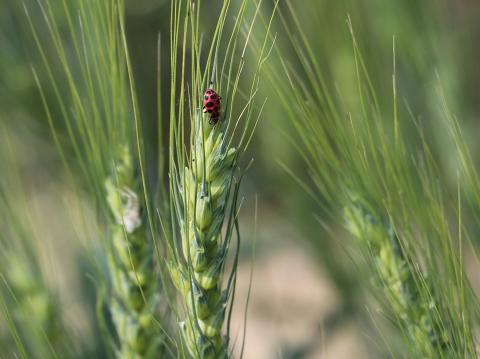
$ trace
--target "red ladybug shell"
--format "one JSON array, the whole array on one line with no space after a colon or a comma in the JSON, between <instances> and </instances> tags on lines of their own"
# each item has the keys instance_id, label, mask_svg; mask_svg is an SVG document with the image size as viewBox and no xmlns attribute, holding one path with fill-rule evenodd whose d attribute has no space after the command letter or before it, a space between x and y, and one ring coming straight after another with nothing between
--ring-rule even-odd
<instances>
[{"instance_id":1,"label":"red ladybug shell","mask_svg":"<svg viewBox=\"0 0 480 359\"><path fill-rule=\"evenodd\" d=\"M204 92L203 99L203 112L208 114L210 119L208 123L215 125L219 121L220 117L221 104L219 95L212 89L208 89Z\"/></svg>"}]
</instances>

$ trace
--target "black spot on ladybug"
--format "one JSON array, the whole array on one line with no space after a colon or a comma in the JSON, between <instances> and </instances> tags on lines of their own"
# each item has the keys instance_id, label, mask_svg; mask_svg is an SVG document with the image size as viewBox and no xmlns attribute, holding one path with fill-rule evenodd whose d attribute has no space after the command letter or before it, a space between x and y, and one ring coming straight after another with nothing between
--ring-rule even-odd
<instances>
[{"instance_id":1,"label":"black spot on ladybug","mask_svg":"<svg viewBox=\"0 0 480 359\"><path fill-rule=\"evenodd\" d=\"M212 109L208 109L208 111L207 112L211 114L213 112Z\"/></svg>"},{"instance_id":2,"label":"black spot on ladybug","mask_svg":"<svg viewBox=\"0 0 480 359\"><path fill-rule=\"evenodd\" d=\"M207 107L210 107L214 106L214 103L212 102L207 102L205 106L205 107L209 108Z\"/></svg>"},{"instance_id":3,"label":"black spot on ladybug","mask_svg":"<svg viewBox=\"0 0 480 359\"><path fill-rule=\"evenodd\" d=\"M209 97L213 100L217 99L217 95L215 94L213 94Z\"/></svg>"},{"instance_id":4,"label":"black spot on ladybug","mask_svg":"<svg viewBox=\"0 0 480 359\"><path fill-rule=\"evenodd\" d=\"M208 100L209 98L208 94L207 96L206 94L204 97L205 100Z\"/></svg>"}]
</instances>

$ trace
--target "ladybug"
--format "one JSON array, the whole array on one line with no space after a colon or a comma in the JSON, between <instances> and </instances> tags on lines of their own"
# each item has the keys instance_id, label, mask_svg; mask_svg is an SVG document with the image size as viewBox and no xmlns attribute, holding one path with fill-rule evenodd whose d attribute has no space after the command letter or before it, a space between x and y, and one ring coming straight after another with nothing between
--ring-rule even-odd
<instances>
[{"instance_id":1,"label":"ladybug","mask_svg":"<svg viewBox=\"0 0 480 359\"><path fill-rule=\"evenodd\" d=\"M209 117L209 123L212 125L216 125L220 119L221 101L220 103L221 97L212 89L208 89L204 92L203 99L204 104L203 109L203 113L208 113Z\"/></svg>"}]
</instances>

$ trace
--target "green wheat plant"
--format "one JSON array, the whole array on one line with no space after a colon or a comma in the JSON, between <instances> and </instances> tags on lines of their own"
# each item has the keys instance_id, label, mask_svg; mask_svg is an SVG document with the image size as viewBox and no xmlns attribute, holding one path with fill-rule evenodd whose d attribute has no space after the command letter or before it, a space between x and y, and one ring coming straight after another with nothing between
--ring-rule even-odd
<instances>
[{"instance_id":1,"label":"green wheat plant","mask_svg":"<svg viewBox=\"0 0 480 359\"><path fill-rule=\"evenodd\" d=\"M319 327L329 332L339 317L358 319L363 337L372 337L382 357L423 358L477 358L480 304L466 272L476 251L473 240L479 223L480 189L479 174L456 117L449 110L445 96L422 93L410 109L407 89L435 78L429 62L451 47L441 41L436 55L434 29L441 9L429 4L406 3L385 5L383 1L310 2L247 0L180 0L166 1L88 0L26 0L8 3L0 38L11 41L0 56L1 68L11 70L0 83L0 122L37 116L36 103L41 102L44 115L25 124L0 125L0 244L0 357L47 358L109 357L122 359L163 358L222 359L244 357L251 283L247 282L244 308L239 307L237 283L243 267L246 232L243 225L249 194L243 195L246 175L253 186L273 180L272 159L286 155L285 162L301 159L291 167L280 159L281 166L290 176L279 177L268 195L299 209L298 218L315 204L322 227L312 228L317 251L333 282L337 281L342 303ZM9 134L32 125L39 134L48 133L62 171L38 154L26 162L46 176L37 182L40 188L53 176L51 190L34 187L32 199L28 199L30 178L22 172L24 158L11 143ZM69 264L70 256L58 260L82 275L82 296L66 295L74 283L60 283L64 273L49 273L47 267L57 267L53 256L68 247L56 237L78 240L67 245L79 258ZM449 135L458 181L453 190L434 141L443 131ZM349 17L346 28L317 37L319 29L332 31L336 16L351 7L355 18L371 11L389 17L365 18L357 37ZM22 96L31 96L24 64L16 64L24 47L32 55L32 82L36 84L35 100L21 112ZM437 102L443 120L434 133L415 114L425 110L429 115ZM385 61L385 31L408 27L393 43L393 56ZM51 216L50 222L35 226L32 203L46 202L41 218ZM150 71L155 67L154 46L148 44L158 33L156 95ZM286 183L292 179L314 199L307 202ZM352 259L347 265L334 257L345 244ZM384 91L385 82L384 65L391 62L391 91ZM62 210L61 201L73 220L69 224L52 214ZM294 228L293 221L284 224L289 233L304 234L312 229ZM268 116L265 93L272 94L275 116ZM215 112L207 104L206 89L217 96ZM397 67L416 78L409 84L397 72ZM251 171L253 152L265 162ZM36 144L27 139L22 145L34 153ZM445 58L443 74L454 74ZM413 38L425 28L427 40ZM400 51L413 50L414 54L396 54L396 40ZM288 130L283 138L275 138L281 127ZM310 333L312 348L318 346L315 333ZM293 296L289 281L278 279ZM271 241L262 254L272 256ZM81 317L85 308L94 319ZM151 116L155 98L158 114ZM304 21L307 15L322 21ZM262 121L262 136L255 132ZM423 53L414 52L428 42ZM302 342L299 353L308 353ZM300 234L293 245L301 246ZM147 26L156 33L142 32ZM238 324L238 312L245 316Z\"/></svg>"},{"instance_id":2,"label":"green wheat plant","mask_svg":"<svg viewBox=\"0 0 480 359\"><path fill-rule=\"evenodd\" d=\"M26 357L39 358L54 357L62 352L65 358L73 357L77 353L71 339L71 328L66 327L58 295L49 283L40 263L40 257L37 252L43 239L38 235L33 213L29 206L28 198L24 189L26 180L22 179L19 167L15 162L16 158L14 154L17 145L7 133L7 126L2 125L0 160L9 170L2 175L0 181L0 246L1 250L0 281L0 301L2 322L6 323L9 333L0 337L0 355L7 357Z\"/></svg>"},{"instance_id":3,"label":"green wheat plant","mask_svg":"<svg viewBox=\"0 0 480 359\"><path fill-rule=\"evenodd\" d=\"M44 278L39 273L40 269L34 255L27 249L19 248L17 236L11 235L8 240L15 239L16 245L11 249L5 251L3 262L5 267L2 271L2 293L3 318L8 327L9 334L2 338L2 347L1 352L5 355L9 356L14 354L25 357L43 358L56 355L56 353L62 353L67 357L71 356L71 350L63 340L65 338L63 324L58 311L58 303L53 292L49 290ZM6 242L6 238L2 238L2 242ZM9 216L4 219L11 219Z\"/></svg>"},{"instance_id":4,"label":"green wheat plant","mask_svg":"<svg viewBox=\"0 0 480 359\"><path fill-rule=\"evenodd\" d=\"M474 158L467 144L464 139L465 136L462 130L460 122L450 108L442 86L438 85L437 90L440 110L445 128L449 136L450 142L449 148L453 149L454 156L459 179L461 182L461 188L465 198L473 210L475 219L478 223L479 219L480 199L480 182L478 170L475 164Z\"/></svg>"},{"instance_id":5,"label":"green wheat plant","mask_svg":"<svg viewBox=\"0 0 480 359\"><path fill-rule=\"evenodd\" d=\"M463 225L461 200L447 191L438 180L439 174L437 160L432 153L428 136L407 109L403 111L398 107L395 70L393 65L392 109L389 116L384 115L355 38L350 20L349 27L352 35L356 96L356 108L347 108L340 89L336 89L325 80L317 58L313 53L314 43L307 38L290 2L288 12L281 18L298 62L292 64L281 59L279 67L285 72L285 79L266 71L297 136L289 138L307 165L313 186L296 174L289 172L315 199L331 220L343 226L356 238L363 261L367 266L383 313L399 330L407 344L397 354L403 357L444 358L476 356L475 323L478 316L478 301L471 288L463 267L462 247L469 235ZM406 139L404 129L410 126L414 128L415 140ZM392 340L385 344L392 349ZM279 59L284 58L279 48Z\"/></svg>"},{"instance_id":6,"label":"green wheat plant","mask_svg":"<svg viewBox=\"0 0 480 359\"><path fill-rule=\"evenodd\" d=\"M4 321L7 325L9 334L2 339L3 344L0 352L8 357L14 355L25 357L40 358L53 357L62 352L65 357L73 357L74 347L71 343L65 327L56 293L49 287L39 265L37 256L33 251L32 245L33 241L31 237L35 235L35 230L15 213L8 211L14 209L12 203L17 202L3 188L1 192L2 218L2 234L1 238L2 248L2 267L1 271L2 289L2 314ZM24 217L29 211L22 211Z\"/></svg>"},{"instance_id":7,"label":"green wheat plant","mask_svg":"<svg viewBox=\"0 0 480 359\"><path fill-rule=\"evenodd\" d=\"M258 58L252 60L248 57L247 44L261 5L248 1L240 1L236 9L232 1L224 1L215 16L217 20L212 33L204 34L199 32L199 24L208 10L195 1L177 1L171 7L171 49L170 148L170 184L172 221L173 227L170 233L180 233L171 237L168 244L168 266L171 277L179 293L179 318L182 338L188 357L199 358L230 358L230 318L234 297L240 239L238 217L239 205L239 189L243 172L240 168L240 161L251 139L252 133L260 117L262 107L256 107L260 69L268 54L268 26L264 35L263 47ZM202 111L204 90L212 88L221 97L222 109L218 122L211 118L208 112ZM229 16L235 16L233 27L229 30L224 23ZM228 266L229 251L235 250L232 264ZM250 6L255 10L249 15ZM208 11L209 18L214 16Z\"/></svg>"},{"instance_id":8,"label":"green wheat plant","mask_svg":"<svg viewBox=\"0 0 480 359\"><path fill-rule=\"evenodd\" d=\"M140 119L124 29L124 5L122 0L100 1L87 0L69 1L61 1L60 8L51 1L39 1L35 11L41 11L56 54L54 59L43 50L43 40L37 36L36 25L30 16L33 10L26 8L34 39L44 66L40 69L35 69L35 75L40 71L45 72L49 81L48 90L54 92L53 104L47 100L45 85L37 80L55 142L71 176L72 186L77 189L82 182L98 208L99 228L104 228L98 235L101 245L101 252L97 261L99 320L105 338L109 342L116 357L125 359L159 357L165 350L162 324L157 318L160 296L160 283L155 264L154 241L157 233L149 220L150 213L148 206L149 197L144 171L143 146ZM54 6L66 20L68 37L68 48L55 18ZM62 71L58 74L52 67L52 62L58 62ZM81 180L73 178L73 168L84 176ZM59 129L67 135L68 145L64 142ZM75 165L69 162L71 156L76 159ZM101 274L102 268L106 268L106 275Z\"/></svg>"},{"instance_id":9,"label":"green wheat plant","mask_svg":"<svg viewBox=\"0 0 480 359\"><path fill-rule=\"evenodd\" d=\"M463 46L464 42L450 40L457 33L444 23L450 20L451 10L438 2L386 2L381 0L361 1L352 0L338 1L307 0L300 3L283 1L279 8L288 15L288 6L293 7L300 23L300 31L311 39L309 49L302 48L303 52L317 61L324 83L332 86L330 93L334 98L340 87L342 107L352 112L357 111L358 100L354 61L348 27L343 25L345 17L348 12L355 21L355 32L365 60L376 71L369 71L369 76L376 89L379 103L389 113L391 104L391 67L392 37L395 37L397 77L397 90L400 94L399 103L403 103L403 96L408 95L408 104L414 114L422 118L422 125L429 129L429 138L432 142L435 154L439 154L439 167L452 166L450 147L443 145L446 136L439 129L438 102L432 89L436 72L440 72L450 105L454 105L468 96L461 93L459 86L462 76L454 72L465 67L465 60L460 61L461 65L453 65L452 57L462 52L451 51L452 45ZM327 230L315 225L316 220L311 218L313 204L305 193L305 200L299 201L283 196L285 204L291 207L288 212L292 214L289 218L291 223L300 222L299 226L308 245L316 247L311 252L316 257L316 262L326 271L340 297L338 309L329 314L325 330L331 333L345 324L356 320L363 310L361 295L361 287L355 272L351 272L351 262L347 251L339 250L340 241L334 236L322 236L317 232ZM288 122L295 115L296 97L286 91L284 100L290 100L290 116L284 116L282 106L271 107L273 122L267 126L260 127L257 138L263 138L261 152L275 154L289 170L301 176L304 172L304 167L299 155L292 148L298 145L298 140L293 141L293 146L286 146L281 132L290 132L292 128ZM299 31L293 28L291 33L283 32L280 21L277 45L281 51L281 58L290 65L293 74L292 81L298 82L296 87L302 87L310 81L304 76L315 77L313 67L304 72L297 62L295 46L301 48L302 39ZM287 191L286 186L296 186L273 160L265 159L266 167L270 169L263 174L264 180L275 184L267 189L274 195L278 192ZM451 189L455 188L455 170L442 174L442 180L449 179ZM273 103L276 98L273 85L267 94ZM304 101L319 101L318 96L311 96ZM286 14L285 21L292 25L294 20ZM404 132L409 142L408 133L413 129L407 128ZM462 123L468 126L468 118L464 116ZM319 211L315 217L323 218L323 211ZM275 76L279 76L281 70L277 66ZM321 236L322 240L315 240L315 235ZM314 93L316 89L308 88L309 92Z\"/></svg>"}]
</instances>

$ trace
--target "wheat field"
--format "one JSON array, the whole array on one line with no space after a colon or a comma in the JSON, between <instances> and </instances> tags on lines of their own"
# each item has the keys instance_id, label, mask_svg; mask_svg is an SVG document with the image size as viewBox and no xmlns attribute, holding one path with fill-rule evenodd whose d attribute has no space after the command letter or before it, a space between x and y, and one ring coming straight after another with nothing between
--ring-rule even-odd
<instances>
[{"instance_id":1,"label":"wheat field","mask_svg":"<svg viewBox=\"0 0 480 359\"><path fill-rule=\"evenodd\" d=\"M480 52L478 48L480 4L472 0L387 1L383 0L0 0L0 333L0 358L119 358L265 359L368 358L480 358L480 261L480 187L479 126Z\"/></svg>"}]
</instances>

